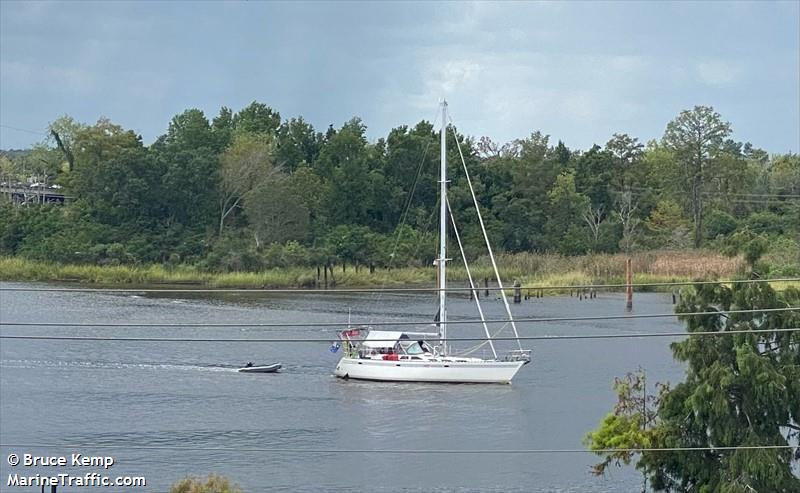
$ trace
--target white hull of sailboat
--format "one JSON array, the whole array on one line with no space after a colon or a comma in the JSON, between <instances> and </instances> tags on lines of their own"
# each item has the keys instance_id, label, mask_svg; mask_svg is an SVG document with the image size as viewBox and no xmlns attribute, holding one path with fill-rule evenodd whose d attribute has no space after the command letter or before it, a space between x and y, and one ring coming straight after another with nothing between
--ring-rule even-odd
<instances>
[{"instance_id":1,"label":"white hull of sailboat","mask_svg":"<svg viewBox=\"0 0 800 493\"><path fill-rule=\"evenodd\" d=\"M451 361L402 361L362 359L343 357L337 365L334 373L336 377L378 381L427 382L454 383L492 383L509 384L518 371L525 363L520 361L473 360L465 362Z\"/></svg>"}]
</instances>

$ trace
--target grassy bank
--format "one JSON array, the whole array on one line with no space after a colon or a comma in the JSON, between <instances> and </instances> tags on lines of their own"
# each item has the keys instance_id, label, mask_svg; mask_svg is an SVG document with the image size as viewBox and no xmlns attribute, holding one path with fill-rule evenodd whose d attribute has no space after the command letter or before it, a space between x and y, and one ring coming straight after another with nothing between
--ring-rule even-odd
<instances>
[{"instance_id":1,"label":"grassy bank","mask_svg":"<svg viewBox=\"0 0 800 493\"><path fill-rule=\"evenodd\" d=\"M317 282L317 269L312 267L295 267L252 272L212 273L184 265L175 266L153 265L131 266L108 266L61 264L34 261L17 257L0 257L0 281L62 281L111 285L182 284L226 288L314 288ZM550 254L521 253L517 254L500 255L497 260L504 280L509 284L518 279L524 287L577 285L603 283L620 283L624 281L625 255L592 255L572 257ZM681 252L661 251L642 252L632 255L636 283L736 278L744 273L744 265L741 259L725 257L716 253L698 250ZM338 287L370 287L432 285L435 281L434 267L409 267L394 269L378 269L372 274L368 269L348 267L344 272L339 265L329 277L329 284ZM489 259L481 259L471 267L473 277L481 286L484 278L493 278ZM447 275L454 283L467 286L466 270L454 262Z\"/></svg>"}]
</instances>

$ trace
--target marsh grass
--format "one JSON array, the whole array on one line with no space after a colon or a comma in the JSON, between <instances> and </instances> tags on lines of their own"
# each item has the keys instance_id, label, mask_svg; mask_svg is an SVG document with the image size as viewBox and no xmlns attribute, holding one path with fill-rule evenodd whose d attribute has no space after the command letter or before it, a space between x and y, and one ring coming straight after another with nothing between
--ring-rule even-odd
<instances>
[{"instance_id":1,"label":"marsh grass","mask_svg":"<svg viewBox=\"0 0 800 493\"><path fill-rule=\"evenodd\" d=\"M184 284L224 288L314 288L317 284L317 269L312 267L293 267L251 272L214 273L202 271L192 266L168 266L157 264L137 266L120 265L114 266L59 264L35 261L17 257L0 257L0 281L69 281L110 285L123 284ZM525 288L624 283L625 255L593 255L570 257L553 254L519 253L498 255L497 260L504 282L510 287L516 279ZM637 253L632 256L635 283L727 279L742 277L746 266L740 258L731 258L705 250L686 251L654 251ZM373 274L366 268L356 269L350 265L344 272L339 266L333 269L333 276L329 276L329 287L385 287L433 285L437 276L434 267L409 267L390 269L377 269ZM493 271L489 258L480 258L470 266L475 283L482 288L485 278L495 287ZM454 260L448 272L448 279L458 286L468 286L466 270ZM320 277L319 286L324 282Z\"/></svg>"}]
</instances>

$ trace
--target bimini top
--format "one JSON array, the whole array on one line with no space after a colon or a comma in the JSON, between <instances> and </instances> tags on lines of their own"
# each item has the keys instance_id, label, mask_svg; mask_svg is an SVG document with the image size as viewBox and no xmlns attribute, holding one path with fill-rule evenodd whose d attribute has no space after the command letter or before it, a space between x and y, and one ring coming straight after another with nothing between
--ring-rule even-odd
<instances>
[{"instance_id":1,"label":"bimini top","mask_svg":"<svg viewBox=\"0 0 800 493\"><path fill-rule=\"evenodd\" d=\"M372 348L391 348L401 339L408 339L409 337L404 332L386 331L375 331L373 330L368 333L361 346Z\"/></svg>"}]
</instances>

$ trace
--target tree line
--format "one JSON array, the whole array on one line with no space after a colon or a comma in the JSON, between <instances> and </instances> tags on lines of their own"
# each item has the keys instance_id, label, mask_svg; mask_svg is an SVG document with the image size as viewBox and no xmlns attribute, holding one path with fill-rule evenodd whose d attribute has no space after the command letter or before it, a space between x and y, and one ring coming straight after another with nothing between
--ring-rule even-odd
<instances>
[{"instance_id":1,"label":"tree line","mask_svg":"<svg viewBox=\"0 0 800 493\"><path fill-rule=\"evenodd\" d=\"M0 225L0 253L61 262L195 264L210 270L227 271L298 265L330 265L384 267L430 264L435 256L439 134L430 122L397 127L373 143L366 138L366 126L358 117L320 132L301 117L285 119L266 104L254 102L236 113L224 106L212 120L197 108L187 110L171 119L167 131L148 147L137 134L103 118L89 126L64 115L50 125L48 138L28 150L2 153L0 173L3 182L37 178L61 185L69 199L68 205L15 207L5 200ZM461 166L461 154L471 175L491 241L499 250L554 252L569 255L642 249L708 247L761 254L772 249L780 260L773 268L783 274L794 274L800 263L800 157L796 154L773 154L732 139L732 125L711 108L697 105L668 122L662 139L643 143L628 134L614 134L609 141L586 150L572 149L539 131L502 145L486 137L475 139L454 131L448 134L449 200L469 257L480 255L480 230Z\"/></svg>"}]
</instances>

